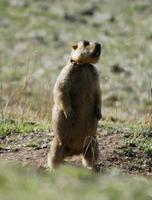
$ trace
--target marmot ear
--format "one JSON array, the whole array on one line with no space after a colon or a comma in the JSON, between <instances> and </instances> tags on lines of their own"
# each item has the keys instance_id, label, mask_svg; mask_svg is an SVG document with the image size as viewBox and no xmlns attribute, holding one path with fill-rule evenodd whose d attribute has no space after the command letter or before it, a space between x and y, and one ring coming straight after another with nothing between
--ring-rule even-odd
<instances>
[{"instance_id":1,"label":"marmot ear","mask_svg":"<svg viewBox=\"0 0 152 200\"><path fill-rule=\"evenodd\" d=\"M72 47L74 50L77 49L78 45L76 44L74 45L72 45Z\"/></svg>"}]
</instances>

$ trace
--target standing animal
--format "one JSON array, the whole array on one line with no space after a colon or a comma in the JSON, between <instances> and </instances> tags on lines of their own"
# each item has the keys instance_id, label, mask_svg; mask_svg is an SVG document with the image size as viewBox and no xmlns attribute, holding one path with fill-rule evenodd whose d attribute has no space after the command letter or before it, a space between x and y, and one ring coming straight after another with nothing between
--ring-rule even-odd
<instances>
[{"instance_id":1,"label":"standing animal","mask_svg":"<svg viewBox=\"0 0 152 200\"><path fill-rule=\"evenodd\" d=\"M98 121L101 117L101 93L99 81L98 73L96 69L92 64L97 63L99 59L101 51L101 47L100 43L87 41L81 41L74 45L73 46L69 61L68 61L67 65L63 68L58 77L54 87L53 94L54 103L52 113L52 127L54 134L54 138L51 144L50 151L48 155L48 165L52 171L67 157L75 155L81 154L83 158L83 165L90 169L94 169L95 168L99 150L98 149L98 143L96 138L97 126Z\"/></svg>"}]
</instances>

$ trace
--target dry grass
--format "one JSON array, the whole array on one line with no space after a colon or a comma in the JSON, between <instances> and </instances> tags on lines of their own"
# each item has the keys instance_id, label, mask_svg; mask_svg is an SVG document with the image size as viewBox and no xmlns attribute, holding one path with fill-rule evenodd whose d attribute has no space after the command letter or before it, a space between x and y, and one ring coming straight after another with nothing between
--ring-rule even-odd
<instances>
[{"instance_id":1,"label":"dry grass","mask_svg":"<svg viewBox=\"0 0 152 200\"><path fill-rule=\"evenodd\" d=\"M97 1L84 1L84 8L81 7L81 2L72 0L70 2L66 0L62 1L56 0L50 4L50 0L46 0L45 2L35 1L20 2L19 0L1 0L0 5L0 65L0 113L3 118L10 116L25 118L36 121L43 120L50 120L50 115L52 100L51 95L53 86L58 73L67 61L70 50L70 46L73 42L84 39L97 40L103 44L103 51L101 59L98 65L103 93L103 111L104 117L112 117L120 119L142 118L151 103L147 97L152 73L151 66L151 38L152 33L151 28L152 18L150 14L152 6L150 0L142 1L124 1L116 0L116 2L110 1L105 1L101 3Z\"/></svg>"}]
</instances>

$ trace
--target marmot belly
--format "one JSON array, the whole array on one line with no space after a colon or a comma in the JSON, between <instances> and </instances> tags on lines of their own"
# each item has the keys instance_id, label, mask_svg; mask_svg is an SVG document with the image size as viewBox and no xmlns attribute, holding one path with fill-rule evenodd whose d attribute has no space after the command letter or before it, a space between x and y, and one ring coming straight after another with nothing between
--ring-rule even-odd
<instances>
[{"instance_id":1,"label":"marmot belly","mask_svg":"<svg viewBox=\"0 0 152 200\"><path fill-rule=\"evenodd\" d=\"M72 118L74 119L66 119L63 112L59 110L58 109L55 105L53 109L52 122L53 122L52 125L53 131L56 135L62 144L74 151L82 151L83 147L88 145L89 142L92 137L96 135L97 127L97 120L93 113L92 114L91 109L89 114L87 111L86 115L82 115L81 113L76 112L76 115ZM82 111L83 113L83 108Z\"/></svg>"}]
</instances>

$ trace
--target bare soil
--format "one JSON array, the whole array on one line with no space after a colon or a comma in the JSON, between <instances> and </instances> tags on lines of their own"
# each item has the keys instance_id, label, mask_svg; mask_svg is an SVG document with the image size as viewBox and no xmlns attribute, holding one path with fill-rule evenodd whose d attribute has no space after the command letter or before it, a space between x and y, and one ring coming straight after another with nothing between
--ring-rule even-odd
<instances>
[{"instance_id":1,"label":"bare soil","mask_svg":"<svg viewBox=\"0 0 152 200\"><path fill-rule=\"evenodd\" d=\"M113 133L107 134L109 133L98 132L98 139L100 147L100 155L98 163L98 166L101 172L101 173L112 168L118 168L123 172L129 174L138 175L142 175L152 177L152 158L145 156L143 152L136 152L130 155L125 155L122 145L124 141L123 134L121 133ZM31 165L37 168L47 168L47 155L52 137L50 133L28 133L22 134L14 133L0 139L0 145L1 143L0 152L0 158L9 161L14 162L18 161L24 165ZM74 157L76 156L66 159L66 163L78 166L82 165L81 164L81 156Z\"/></svg>"}]
</instances>

